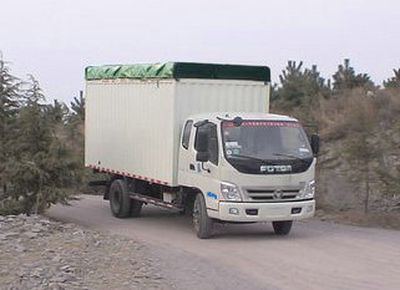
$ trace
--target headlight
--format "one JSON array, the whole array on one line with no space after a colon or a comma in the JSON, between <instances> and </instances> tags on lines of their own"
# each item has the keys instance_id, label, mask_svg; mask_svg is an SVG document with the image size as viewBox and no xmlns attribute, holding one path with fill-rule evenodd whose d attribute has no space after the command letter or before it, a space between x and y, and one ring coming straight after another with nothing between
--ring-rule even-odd
<instances>
[{"instance_id":1,"label":"headlight","mask_svg":"<svg viewBox=\"0 0 400 290\"><path fill-rule=\"evenodd\" d=\"M313 179L312 181L305 183L305 185L303 189L301 191L298 197L301 198L313 198L315 193L315 182Z\"/></svg>"},{"instance_id":2,"label":"headlight","mask_svg":"<svg viewBox=\"0 0 400 290\"><path fill-rule=\"evenodd\" d=\"M233 200L238 201L242 200L240 192L237 186L233 184L227 183L221 183L220 186L221 193L225 200Z\"/></svg>"}]
</instances>

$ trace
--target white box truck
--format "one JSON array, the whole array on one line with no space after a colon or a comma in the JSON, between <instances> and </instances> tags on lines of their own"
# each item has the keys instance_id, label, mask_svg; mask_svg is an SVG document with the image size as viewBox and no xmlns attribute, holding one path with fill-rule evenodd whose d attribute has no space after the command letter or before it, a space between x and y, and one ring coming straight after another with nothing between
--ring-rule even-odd
<instances>
[{"instance_id":1,"label":"white box truck","mask_svg":"<svg viewBox=\"0 0 400 290\"><path fill-rule=\"evenodd\" d=\"M86 68L85 165L99 172L107 173L110 179L101 183L106 186L104 198L110 201L110 207L113 215L119 218L139 215L144 204L152 204L192 214L194 230L199 238L209 238L213 232L213 225L218 222L246 223L253 222L272 222L275 234L289 234L293 221L312 217L315 210L314 192L315 188L314 173L319 144L318 135L307 137L301 125L296 119L286 116L269 114L270 69L265 66L256 66L186 63L151 64L91 66Z\"/></svg>"}]
</instances>

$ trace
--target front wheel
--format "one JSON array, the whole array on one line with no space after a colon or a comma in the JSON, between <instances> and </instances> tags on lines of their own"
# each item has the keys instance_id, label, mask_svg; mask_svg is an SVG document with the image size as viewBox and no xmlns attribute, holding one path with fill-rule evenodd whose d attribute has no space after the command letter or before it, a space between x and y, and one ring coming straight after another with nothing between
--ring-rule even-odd
<instances>
[{"instance_id":1,"label":"front wheel","mask_svg":"<svg viewBox=\"0 0 400 290\"><path fill-rule=\"evenodd\" d=\"M272 222L273 227L275 234L280 235L285 235L289 234L290 231L292 227L293 221L279 221L275 222Z\"/></svg>"},{"instance_id":2,"label":"front wheel","mask_svg":"<svg viewBox=\"0 0 400 290\"><path fill-rule=\"evenodd\" d=\"M213 226L214 222L211 218L208 217L207 213L206 204L202 193L198 193L196 196L194 203L192 216L193 218L193 224L198 238L202 239L206 239L211 237L212 235Z\"/></svg>"}]
</instances>

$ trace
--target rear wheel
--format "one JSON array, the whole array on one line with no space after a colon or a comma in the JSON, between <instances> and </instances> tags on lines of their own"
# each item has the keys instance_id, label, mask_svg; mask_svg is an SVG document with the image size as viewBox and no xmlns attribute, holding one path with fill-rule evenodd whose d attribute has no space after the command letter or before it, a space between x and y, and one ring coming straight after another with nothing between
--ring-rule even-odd
<instances>
[{"instance_id":1,"label":"rear wheel","mask_svg":"<svg viewBox=\"0 0 400 290\"><path fill-rule=\"evenodd\" d=\"M117 179L112 182L110 189L109 196L110 202L110 207L112 214L116 217L121 218L125 218L130 216L131 208L131 200L128 194L126 183L123 179Z\"/></svg>"},{"instance_id":2,"label":"rear wheel","mask_svg":"<svg viewBox=\"0 0 400 290\"><path fill-rule=\"evenodd\" d=\"M272 223L274 230L275 234L280 235L285 235L289 234L290 231L292 227L293 221L278 221L276 222L272 222Z\"/></svg>"},{"instance_id":3,"label":"rear wheel","mask_svg":"<svg viewBox=\"0 0 400 290\"><path fill-rule=\"evenodd\" d=\"M211 237L212 235L213 225L214 223L212 219L208 217L207 213L206 204L202 193L198 193L196 196L194 203L192 216L193 218L193 225L196 232L198 238L202 239L206 239Z\"/></svg>"}]
</instances>

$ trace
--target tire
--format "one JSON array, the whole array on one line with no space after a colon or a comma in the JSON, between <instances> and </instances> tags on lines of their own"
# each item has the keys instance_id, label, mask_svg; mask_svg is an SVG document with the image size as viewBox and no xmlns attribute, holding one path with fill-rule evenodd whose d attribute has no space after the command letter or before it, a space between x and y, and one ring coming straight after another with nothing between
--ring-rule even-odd
<instances>
[{"instance_id":1,"label":"tire","mask_svg":"<svg viewBox=\"0 0 400 290\"><path fill-rule=\"evenodd\" d=\"M292 227L293 221L278 221L276 222L272 222L273 228L276 235L288 235Z\"/></svg>"},{"instance_id":2,"label":"tire","mask_svg":"<svg viewBox=\"0 0 400 290\"><path fill-rule=\"evenodd\" d=\"M113 215L118 218L126 218L130 216L131 212L131 200L128 194L127 187L125 181L121 179L117 179L112 182L110 189L110 208Z\"/></svg>"},{"instance_id":3,"label":"tire","mask_svg":"<svg viewBox=\"0 0 400 290\"><path fill-rule=\"evenodd\" d=\"M194 203L193 210L192 219L193 217L193 225L196 232L198 238L203 239L211 238L212 234L214 221L210 218L208 217L207 212L206 205L203 194L199 192L196 196Z\"/></svg>"},{"instance_id":4,"label":"tire","mask_svg":"<svg viewBox=\"0 0 400 290\"><path fill-rule=\"evenodd\" d=\"M143 207L143 202L136 200L132 199L131 202L131 207L130 216L133 217L139 217L141 215L142 205Z\"/></svg>"}]
</instances>

